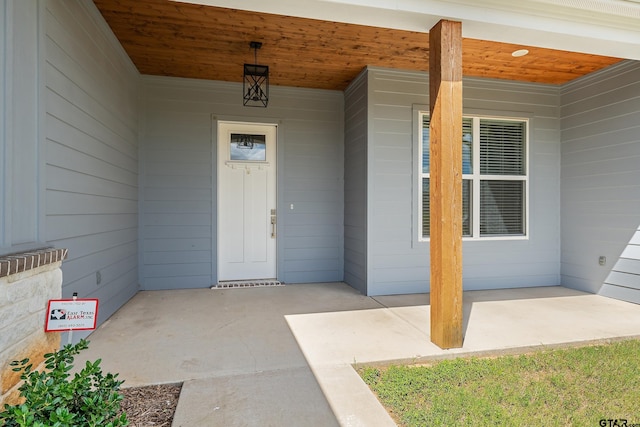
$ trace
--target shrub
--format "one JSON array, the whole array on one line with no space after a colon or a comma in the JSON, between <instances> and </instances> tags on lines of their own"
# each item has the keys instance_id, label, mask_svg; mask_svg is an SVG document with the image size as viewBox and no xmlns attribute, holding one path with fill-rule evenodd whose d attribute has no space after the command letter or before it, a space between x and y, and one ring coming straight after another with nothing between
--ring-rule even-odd
<instances>
[{"instance_id":1,"label":"shrub","mask_svg":"<svg viewBox=\"0 0 640 427\"><path fill-rule=\"evenodd\" d=\"M87 340L81 340L78 344L65 346L60 350L54 353L45 354L45 368L42 372L33 370L28 358L10 363L16 372L22 371L21 378L24 382L19 388L20 396L24 399L24 403L15 405L5 405L4 411L0 413L0 425L6 427L58 427L89 426L112 427L125 426L129 424L125 413L120 413L120 403L124 397L118 392L123 381L117 380L117 374L103 374L100 366L101 360L86 363L85 367L71 378L69 372L73 367L74 356L89 346Z\"/></svg>"}]
</instances>

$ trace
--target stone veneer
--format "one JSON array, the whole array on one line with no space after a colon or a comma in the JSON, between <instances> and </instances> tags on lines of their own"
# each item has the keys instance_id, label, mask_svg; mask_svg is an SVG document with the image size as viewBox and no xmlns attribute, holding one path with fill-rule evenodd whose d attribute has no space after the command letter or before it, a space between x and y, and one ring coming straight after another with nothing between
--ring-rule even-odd
<instances>
[{"instance_id":1,"label":"stone veneer","mask_svg":"<svg viewBox=\"0 0 640 427\"><path fill-rule=\"evenodd\" d=\"M20 372L12 372L11 361L29 358L33 366L39 366L43 361L43 354L58 350L60 346L60 333L44 333L47 304L48 300L61 298L62 278L61 263L67 256L67 249L47 249L5 256L0 257L0 408L6 403L13 404L18 400L18 388L20 381Z\"/></svg>"}]
</instances>

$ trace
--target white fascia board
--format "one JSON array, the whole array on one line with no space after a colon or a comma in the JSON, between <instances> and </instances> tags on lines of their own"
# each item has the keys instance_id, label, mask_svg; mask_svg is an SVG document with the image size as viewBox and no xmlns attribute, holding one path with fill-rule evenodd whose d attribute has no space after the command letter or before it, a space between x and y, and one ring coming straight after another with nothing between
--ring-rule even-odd
<instances>
[{"instance_id":1,"label":"white fascia board","mask_svg":"<svg viewBox=\"0 0 640 427\"><path fill-rule=\"evenodd\" d=\"M471 38L640 60L640 4L626 0L430 0L273 0L266 2L262 0L174 0L184 2L307 18L421 32L426 32L441 19L457 20L463 22L463 36Z\"/></svg>"}]
</instances>

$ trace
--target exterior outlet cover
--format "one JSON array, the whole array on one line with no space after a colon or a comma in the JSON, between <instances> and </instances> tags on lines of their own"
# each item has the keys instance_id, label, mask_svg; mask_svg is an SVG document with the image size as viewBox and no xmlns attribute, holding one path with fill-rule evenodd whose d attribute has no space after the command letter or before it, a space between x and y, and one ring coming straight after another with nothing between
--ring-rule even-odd
<instances>
[{"instance_id":1,"label":"exterior outlet cover","mask_svg":"<svg viewBox=\"0 0 640 427\"><path fill-rule=\"evenodd\" d=\"M604 256L600 256L599 259L599 265L604 266L606 263L606 257Z\"/></svg>"},{"instance_id":2,"label":"exterior outlet cover","mask_svg":"<svg viewBox=\"0 0 640 427\"><path fill-rule=\"evenodd\" d=\"M98 271L96 273L96 284L99 285L101 284L101 273L102 272Z\"/></svg>"}]
</instances>

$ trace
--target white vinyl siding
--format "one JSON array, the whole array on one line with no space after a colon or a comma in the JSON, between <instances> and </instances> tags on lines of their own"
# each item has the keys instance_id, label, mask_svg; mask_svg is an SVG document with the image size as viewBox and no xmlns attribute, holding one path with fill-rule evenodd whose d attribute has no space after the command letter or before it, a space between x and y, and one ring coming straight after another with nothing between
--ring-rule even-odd
<instances>
[{"instance_id":1,"label":"white vinyl siding","mask_svg":"<svg viewBox=\"0 0 640 427\"><path fill-rule=\"evenodd\" d=\"M524 119L471 117L463 117L462 157L463 187L462 194L463 236L470 238L510 238L527 236L528 177L527 170L528 121ZM420 227L422 240L428 238L430 233L429 214L429 116L425 113L420 113L420 135L422 139L420 146L421 171L420 184Z\"/></svg>"},{"instance_id":2,"label":"white vinyl siding","mask_svg":"<svg viewBox=\"0 0 640 427\"><path fill-rule=\"evenodd\" d=\"M100 298L99 323L103 322L138 291L138 113L139 74L93 3L80 0L47 1L43 17L46 30L45 45L45 61L42 65L46 114L42 131L46 163L42 172L46 176L45 187L46 240L48 244L69 250L69 257L62 266L64 278L62 296L66 298L77 292L80 298Z\"/></svg>"},{"instance_id":3,"label":"white vinyl siding","mask_svg":"<svg viewBox=\"0 0 640 427\"><path fill-rule=\"evenodd\" d=\"M345 93L345 102L344 181L344 280L363 294L367 294L367 230L368 218L367 205L368 201L367 192L367 140L368 118L367 104L368 100L368 81L365 74L361 74L349 87Z\"/></svg>"},{"instance_id":4,"label":"white vinyl siding","mask_svg":"<svg viewBox=\"0 0 640 427\"><path fill-rule=\"evenodd\" d=\"M356 242L366 245L364 264L367 295L428 292L430 287L430 242L421 239L421 186L420 113L429 110L429 82L427 74L368 67L362 78L367 80L365 93L367 108L366 123L358 130L366 129L366 147L347 144L350 167L365 163L366 183L355 186L353 180L345 183L345 188L355 188L349 196L345 191L345 203L353 205L352 214L366 205L366 211L348 222L361 227L354 219L365 218L366 236ZM560 221L560 159L559 88L547 85L464 78L463 113L467 117L519 118L527 120L528 145L526 155L528 204L526 222L527 236L505 236L478 238L464 237L463 254L464 290L470 290L555 285L559 285ZM355 116L351 110L346 116L346 128L350 129ZM345 275L345 279L353 284L353 277Z\"/></svg>"},{"instance_id":5,"label":"white vinyl siding","mask_svg":"<svg viewBox=\"0 0 640 427\"><path fill-rule=\"evenodd\" d=\"M251 123L278 123L278 200L277 217L278 239L278 279L288 283L304 283L341 281L343 277L344 194L343 93L336 91L275 87L271 88L272 101L267 109L245 108L240 101L241 85L235 83L148 76L143 76L141 142L141 285L144 290L153 290L208 287L217 282L217 145L213 137L215 120L245 121Z\"/></svg>"},{"instance_id":6,"label":"white vinyl siding","mask_svg":"<svg viewBox=\"0 0 640 427\"><path fill-rule=\"evenodd\" d=\"M564 286L640 304L640 240L637 236L640 220L640 128L640 63L636 61L625 61L565 85L561 89L562 159L562 227L561 282ZM600 256L606 257L606 265L599 265Z\"/></svg>"},{"instance_id":7,"label":"white vinyl siding","mask_svg":"<svg viewBox=\"0 0 640 427\"><path fill-rule=\"evenodd\" d=\"M42 8L39 2L14 1L0 2L0 254L18 252L44 246L43 219L39 209L42 203L42 180L39 171L42 165L41 125L43 100L41 88L42 78L40 71L42 58L41 41L43 37L41 29Z\"/></svg>"}]
</instances>

